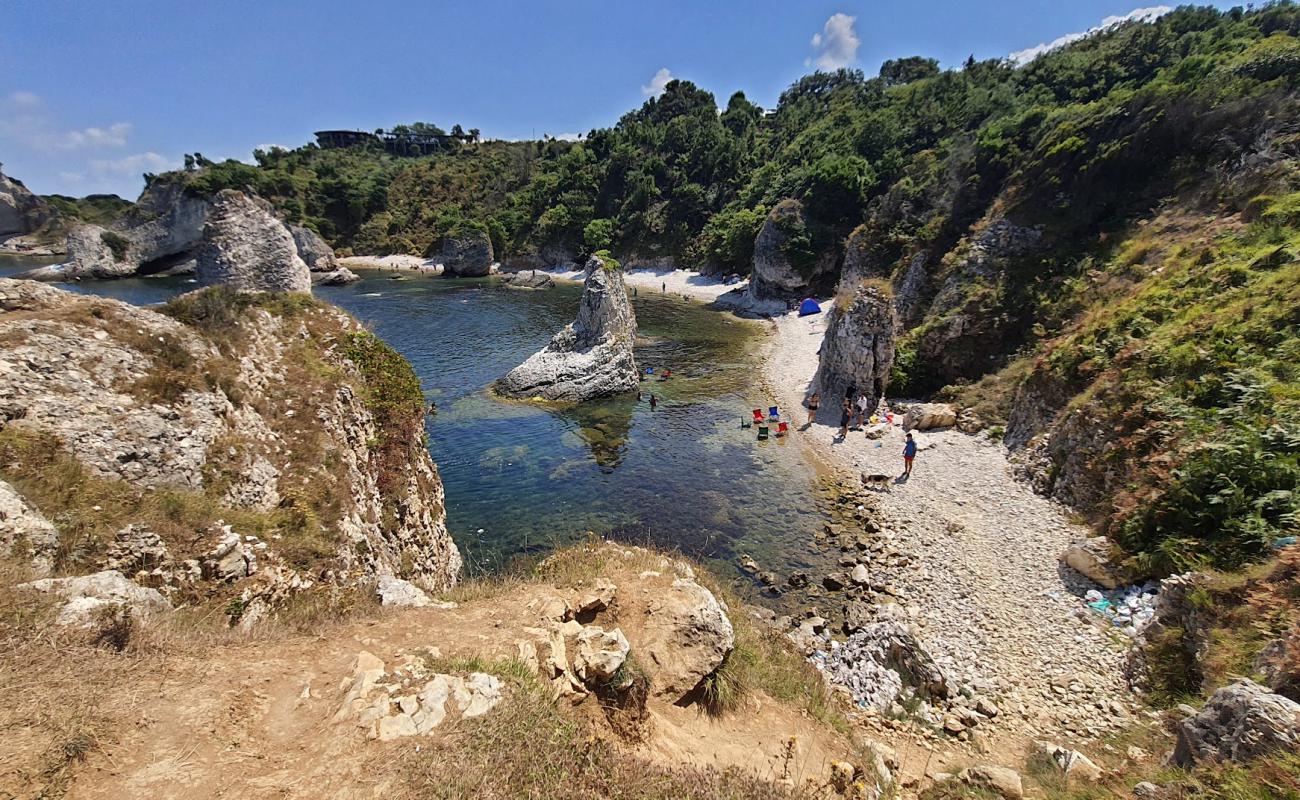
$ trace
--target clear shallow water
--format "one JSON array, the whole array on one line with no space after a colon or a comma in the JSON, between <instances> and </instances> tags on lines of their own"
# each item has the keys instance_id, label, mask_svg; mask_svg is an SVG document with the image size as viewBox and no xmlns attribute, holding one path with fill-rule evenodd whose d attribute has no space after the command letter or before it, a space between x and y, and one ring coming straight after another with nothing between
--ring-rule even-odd
<instances>
[{"instance_id":1,"label":"clear shallow water","mask_svg":"<svg viewBox=\"0 0 1300 800\"><path fill-rule=\"evenodd\" d=\"M703 559L732 562L717 565L725 574L742 551L777 569L805 568L813 530L824 521L814 508L810 474L791 438L757 442L754 429L740 429L741 416L769 404L756 387L759 326L693 304L642 291L634 301L641 337L636 351L639 365L675 373L669 382L652 378L641 385L645 399L618 398L558 411L494 399L486 386L538 349L574 316L581 293L577 285L562 285L547 291L509 290L494 279L469 281L365 271L362 281L343 287L317 287L316 296L343 307L369 325L412 363L428 398L438 403L440 413L426 421L430 449L446 487L448 522L472 573L496 568L510 557L581 538L587 531L673 548ZM68 288L142 304L156 303L195 286L182 277L76 283ZM20 264L0 259L0 275L16 272ZM649 409L651 392L661 398L657 410Z\"/></svg>"}]
</instances>

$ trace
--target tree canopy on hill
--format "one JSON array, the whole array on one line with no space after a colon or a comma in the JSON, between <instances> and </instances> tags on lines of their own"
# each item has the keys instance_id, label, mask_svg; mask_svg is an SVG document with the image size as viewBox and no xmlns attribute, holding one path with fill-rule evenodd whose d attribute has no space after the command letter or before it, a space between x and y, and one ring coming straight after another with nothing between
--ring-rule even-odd
<instances>
[{"instance_id":1,"label":"tree canopy on hill","mask_svg":"<svg viewBox=\"0 0 1300 800\"><path fill-rule=\"evenodd\" d=\"M671 256L723 270L747 272L753 237L766 211L787 196L803 200L816 221L843 234L870 218L872 206L892 194L921 198L943 181L963 181L978 201L1009 182L1022 187L1025 209L1074 217L1081 228L1123 217L1129 188L1195 165L1208 154L1186 151L1176 136L1143 141L1152 128L1238 103L1264 104L1293 90L1300 61L1300 11L1288 1L1250 12L1183 7L1152 23L1128 23L1045 54L1019 69L1006 60L968 61L960 69L940 70L936 61L919 56L890 60L870 79L854 69L812 73L790 86L769 114L736 92L720 110L713 95L684 80L669 82L662 94L581 142L488 142L418 159L395 158L375 149L321 150L313 146L256 153L257 166L231 161L209 166L188 178L198 192L247 185L279 206L291 219L314 228L337 246L376 252L425 252L458 217L475 219L491 228L502 253L510 256L557 244L582 253L603 244L618 252ZM416 123L393 130L442 131L434 124ZM1073 189L1068 209L1059 197ZM1139 159L1129 143L1143 143ZM595 244L585 235L594 222ZM1121 172L1121 182L1102 180Z\"/></svg>"}]
</instances>

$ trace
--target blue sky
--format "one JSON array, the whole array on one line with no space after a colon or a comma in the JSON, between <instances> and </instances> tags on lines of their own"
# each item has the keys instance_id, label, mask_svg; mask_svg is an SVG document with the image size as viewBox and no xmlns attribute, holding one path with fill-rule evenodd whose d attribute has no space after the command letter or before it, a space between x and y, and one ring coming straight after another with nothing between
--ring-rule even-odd
<instances>
[{"instance_id":1,"label":"blue sky","mask_svg":"<svg viewBox=\"0 0 1300 800\"><path fill-rule=\"evenodd\" d=\"M5 170L39 193L115 192L133 198L143 185L139 175L178 166L184 152L200 152L209 158L246 157L260 144L299 145L321 128L373 128L418 120L480 128L485 137L510 138L573 134L612 124L671 76L690 79L724 101L738 88L766 107L795 79L819 67L848 65L873 74L884 59L921 53L952 67L973 53L979 59L1006 56L1156 3L1139 0L938 0L831 2L809 0L664 2L479 0L365 3L354 0L184 2L180 0L0 0L0 158Z\"/></svg>"}]
</instances>

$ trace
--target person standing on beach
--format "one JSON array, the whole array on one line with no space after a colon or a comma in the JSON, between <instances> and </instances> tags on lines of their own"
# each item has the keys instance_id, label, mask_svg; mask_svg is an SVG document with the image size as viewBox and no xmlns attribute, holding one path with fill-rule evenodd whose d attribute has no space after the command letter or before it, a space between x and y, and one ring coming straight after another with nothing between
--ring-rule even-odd
<instances>
[{"instance_id":1,"label":"person standing on beach","mask_svg":"<svg viewBox=\"0 0 1300 800\"><path fill-rule=\"evenodd\" d=\"M870 401L866 393L862 393L857 399L856 404L856 417L858 427L864 426Z\"/></svg>"},{"instance_id":2,"label":"person standing on beach","mask_svg":"<svg viewBox=\"0 0 1300 800\"><path fill-rule=\"evenodd\" d=\"M911 433L906 434L906 440L903 452L905 467L904 473L899 477L902 479L909 479L913 468L913 461L917 451L917 445Z\"/></svg>"},{"instance_id":3,"label":"person standing on beach","mask_svg":"<svg viewBox=\"0 0 1300 800\"><path fill-rule=\"evenodd\" d=\"M814 424L820 403L820 396L819 392L815 392L807 399L807 407L809 411L808 421L806 427L810 427Z\"/></svg>"},{"instance_id":4,"label":"person standing on beach","mask_svg":"<svg viewBox=\"0 0 1300 800\"><path fill-rule=\"evenodd\" d=\"M841 408L840 429L838 435L841 441L846 439L850 421L851 421L853 407L849 395L846 394L842 401Z\"/></svg>"}]
</instances>

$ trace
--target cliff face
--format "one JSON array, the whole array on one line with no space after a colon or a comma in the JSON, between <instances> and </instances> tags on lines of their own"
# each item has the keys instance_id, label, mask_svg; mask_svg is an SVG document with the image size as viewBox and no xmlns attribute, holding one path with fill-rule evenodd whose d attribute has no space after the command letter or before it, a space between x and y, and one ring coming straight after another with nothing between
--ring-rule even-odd
<instances>
[{"instance_id":1,"label":"cliff face","mask_svg":"<svg viewBox=\"0 0 1300 800\"><path fill-rule=\"evenodd\" d=\"M872 409L884 395L894 357L894 338L897 324L890 297L878 287L864 283L855 288L845 288L831 312L813 385L822 395L823 407L838 410L839 402L850 386L856 386L858 392L868 394Z\"/></svg>"},{"instance_id":2,"label":"cliff face","mask_svg":"<svg viewBox=\"0 0 1300 800\"><path fill-rule=\"evenodd\" d=\"M216 575L262 580L248 597L280 598L320 580L347 585L392 572L441 591L454 584L462 561L445 527L441 480L422 442L422 398L408 365L346 314L302 295L245 297L224 289L209 289L176 299L161 313L23 281L1 280L0 293L0 449L6 457L0 476L33 512L57 522L61 571L82 572L112 566L113 542L129 530L147 529L171 557L145 580L167 592L187 589L195 573L210 577L203 559L233 533L262 539L256 552L236 538L237 550L259 566ZM50 479L55 471L93 495L97 502ZM32 550L48 562L52 549L46 541Z\"/></svg>"},{"instance_id":3,"label":"cliff face","mask_svg":"<svg viewBox=\"0 0 1300 800\"><path fill-rule=\"evenodd\" d=\"M755 240L749 291L752 298L759 300L787 298L805 294L815 280L829 271L834 265L834 258L815 252L803 205L799 200L787 199L777 204L768 215Z\"/></svg>"},{"instance_id":4,"label":"cliff face","mask_svg":"<svg viewBox=\"0 0 1300 800\"><path fill-rule=\"evenodd\" d=\"M42 200L31 193L21 182L0 173L0 237L31 233L39 228L54 216L54 212Z\"/></svg>"},{"instance_id":5,"label":"cliff face","mask_svg":"<svg viewBox=\"0 0 1300 800\"><path fill-rule=\"evenodd\" d=\"M635 315L627 295L623 274L616 264L607 267L602 257L594 256L587 263L583 294L576 320L557 334L546 347L497 381L496 389L504 395L523 398L540 397L548 401L577 402L634 390L638 383L638 373L633 354L636 326Z\"/></svg>"},{"instance_id":6,"label":"cliff face","mask_svg":"<svg viewBox=\"0 0 1300 800\"><path fill-rule=\"evenodd\" d=\"M276 253L271 261L285 261L283 242L287 237L291 247L312 274L311 280L318 283L345 283L358 279L349 271L338 266L332 251L320 236L307 228L286 225L274 215L269 206L254 196L231 190L209 197L188 192L180 179L158 180L146 188L133 208L107 226L82 223L73 225L67 235L67 261L58 267L38 269L24 276L42 280L73 280L123 277L140 274L193 272L214 210L221 207L219 225L230 226L235 216L250 218L255 214L260 221L234 237L247 242L244 257L251 264L267 248ZM221 197L228 193L246 198L243 209L232 216L231 199Z\"/></svg>"}]
</instances>

